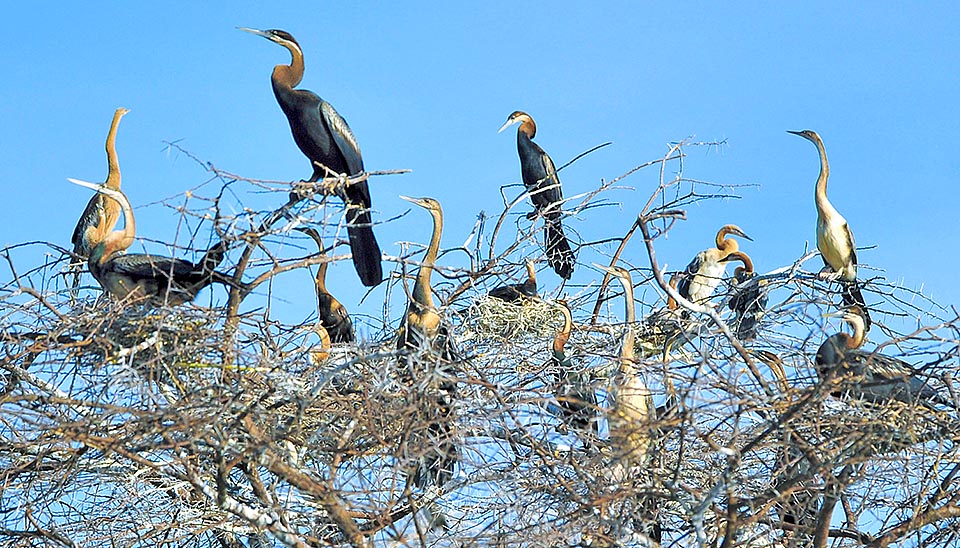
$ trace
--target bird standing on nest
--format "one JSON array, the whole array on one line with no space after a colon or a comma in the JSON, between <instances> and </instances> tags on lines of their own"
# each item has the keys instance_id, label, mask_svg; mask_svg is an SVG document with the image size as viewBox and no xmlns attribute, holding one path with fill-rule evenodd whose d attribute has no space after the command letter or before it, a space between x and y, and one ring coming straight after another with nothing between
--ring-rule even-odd
<instances>
[{"instance_id":1,"label":"bird standing on nest","mask_svg":"<svg viewBox=\"0 0 960 548\"><path fill-rule=\"evenodd\" d=\"M109 188L105 186L69 178L73 183L93 189L118 202L124 215L124 230L108 233L101 241L95 243L88 260L90 271L107 292L120 299L147 299L172 305L179 305L194 299L199 291L214 281L228 283L226 278L214 270L222 260L226 251L224 242L219 242L210 248L200 262L195 264L182 259L144 254L123 254L135 239L135 221L131 204L122 191Z\"/></svg>"},{"instance_id":2,"label":"bird standing on nest","mask_svg":"<svg viewBox=\"0 0 960 548\"><path fill-rule=\"evenodd\" d=\"M760 320L764 313L768 300L768 296L762 289L762 282L754 279L757 277L752 260L745 252L737 251L727 256L722 262L740 261L743 265L735 268L732 290L733 294L727 306L736 313L735 332L740 341L749 341L756 338Z\"/></svg>"},{"instance_id":3,"label":"bird standing on nest","mask_svg":"<svg viewBox=\"0 0 960 548\"><path fill-rule=\"evenodd\" d=\"M355 336L352 321L347 310L326 288L325 279L329 262L325 261L320 263L315 279L315 288L318 304L318 317L321 325L329 335L330 340L334 343L351 343L355 341ZM321 236L315 229L308 227L296 228L311 237L316 243L318 247L318 255L322 257L326 254Z\"/></svg>"},{"instance_id":4,"label":"bird standing on nest","mask_svg":"<svg viewBox=\"0 0 960 548\"><path fill-rule=\"evenodd\" d=\"M875 352L867 352L860 349L865 341L865 322L862 309L855 306L842 313L842 320L852 328L852 335L840 332L830 336L820 345L815 358L818 376L823 380L837 376L841 378L849 377L849 381L842 384L843 389L832 392L834 396L860 399L875 403L884 403L893 400L911 404L918 403L930 407L937 404L955 407L953 402L947 399L925 381L916 376L916 369L907 362Z\"/></svg>"},{"instance_id":5,"label":"bird standing on nest","mask_svg":"<svg viewBox=\"0 0 960 548\"><path fill-rule=\"evenodd\" d=\"M537 282L535 265L533 261L528 259L525 263L528 276L524 282L517 284L512 284L500 286L488 292L488 296L508 302L512 302L521 301L525 298L537 298Z\"/></svg>"},{"instance_id":6,"label":"bird standing on nest","mask_svg":"<svg viewBox=\"0 0 960 548\"><path fill-rule=\"evenodd\" d=\"M590 386L589 374L585 371L578 371L570 356L565 352L565 346L569 340L572 329L572 316L566 301L561 300L556 302L563 316L563 324L556 334L552 346L551 369L556 371L555 384L555 396L559 404L565 422L569 422L580 432L592 431L595 437L598 433L598 424L596 418L598 403L596 392Z\"/></svg>"}]
</instances>

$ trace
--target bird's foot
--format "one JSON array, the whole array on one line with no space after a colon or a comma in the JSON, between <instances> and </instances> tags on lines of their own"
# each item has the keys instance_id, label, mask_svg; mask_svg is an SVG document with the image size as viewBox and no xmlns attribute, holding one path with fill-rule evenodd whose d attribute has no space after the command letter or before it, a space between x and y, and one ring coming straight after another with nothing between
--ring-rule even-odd
<instances>
[{"instance_id":1,"label":"bird's foot","mask_svg":"<svg viewBox=\"0 0 960 548\"><path fill-rule=\"evenodd\" d=\"M817 275L818 279L825 281L834 281L838 280L841 274L838 272L833 271L830 267L824 267Z\"/></svg>"}]
</instances>

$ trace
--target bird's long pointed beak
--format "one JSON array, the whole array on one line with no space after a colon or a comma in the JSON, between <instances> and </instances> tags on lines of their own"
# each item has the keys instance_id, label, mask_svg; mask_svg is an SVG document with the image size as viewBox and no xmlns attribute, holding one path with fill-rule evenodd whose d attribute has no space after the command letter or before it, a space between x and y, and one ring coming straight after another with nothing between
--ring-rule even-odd
<instances>
[{"instance_id":1,"label":"bird's long pointed beak","mask_svg":"<svg viewBox=\"0 0 960 548\"><path fill-rule=\"evenodd\" d=\"M596 263L592 263L594 267L595 267L615 277L619 275L617 271L611 267L603 265Z\"/></svg>"},{"instance_id":2,"label":"bird's long pointed beak","mask_svg":"<svg viewBox=\"0 0 960 548\"><path fill-rule=\"evenodd\" d=\"M66 178L69 182L95 190L100 191L103 185L80 180L72 178Z\"/></svg>"},{"instance_id":3,"label":"bird's long pointed beak","mask_svg":"<svg viewBox=\"0 0 960 548\"><path fill-rule=\"evenodd\" d=\"M787 130L787 133L794 134L794 135L803 136L802 133L802 131L799 131Z\"/></svg>"},{"instance_id":4,"label":"bird's long pointed beak","mask_svg":"<svg viewBox=\"0 0 960 548\"><path fill-rule=\"evenodd\" d=\"M501 133L506 129L518 121L517 119L511 118L506 121L504 125L502 125L498 131L498 133Z\"/></svg>"},{"instance_id":5,"label":"bird's long pointed beak","mask_svg":"<svg viewBox=\"0 0 960 548\"><path fill-rule=\"evenodd\" d=\"M239 30L254 34L262 37L269 38L269 35L265 32L261 30L244 27L235 27Z\"/></svg>"},{"instance_id":6,"label":"bird's long pointed beak","mask_svg":"<svg viewBox=\"0 0 960 548\"><path fill-rule=\"evenodd\" d=\"M406 201L416 204L420 205L420 200L418 199L403 195L399 195L400 198Z\"/></svg>"}]
</instances>

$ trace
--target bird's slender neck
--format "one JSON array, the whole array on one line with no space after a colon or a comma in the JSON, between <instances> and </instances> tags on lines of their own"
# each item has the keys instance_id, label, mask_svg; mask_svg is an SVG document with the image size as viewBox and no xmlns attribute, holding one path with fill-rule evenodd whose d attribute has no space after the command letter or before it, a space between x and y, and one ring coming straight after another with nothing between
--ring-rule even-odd
<instances>
[{"instance_id":1,"label":"bird's slender neck","mask_svg":"<svg viewBox=\"0 0 960 548\"><path fill-rule=\"evenodd\" d=\"M853 332L852 335L848 336L844 334L843 342L846 344L847 348L854 349L862 347L865 337L864 321L858 316L845 318L851 327Z\"/></svg>"},{"instance_id":2,"label":"bird's slender neck","mask_svg":"<svg viewBox=\"0 0 960 548\"><path fill-rule=\"evenodd\" d=\"M123 251L130 247L134 242L136 230L133 211L130 203L122 192L118 191L116 195L108 193L107 197L119 203L124 215L124 230L114 231L107 235L101 243L96 247L94 252L90 258L91 261L101 265L115 254Z\"/></svg>"},{"instance_id":3,"label":"bird's slender neck","mask_svg":"<svg viewBox=\"0 0 960 548\"><path fill-rule=\"evenodd\" d=\"M108 175L105 183L108 189L119 190L121 186L121 176L118 157L116 150L116 136L120 120L127 111L121 108L116 110L107 137L105 145L105 149L108 161Z\"/></svg>"},{"instance_id":4,"label":"bird's slender neck","mask_svg":"<svg viewBox=\"0 0 960 548\"><path fill-rule=\"evenodd\" d=\"M629 275L623 275L620 279L624 288L625 308L626 330L623 339L620 356L621 362L621 372L626 375L631 376L636 374L636 369L634 365L634 358L635 334L634 329L635 317L634 294L632 281Z\"/></svg>"},{"instance_id":5,"label":"bird's slender neck","mask_svg":"<svg viewBox=\"0 0 960 548\"><path fill-rule=\"evenodd\" d=\"M533 262L527 260L526 266L528 274L528 280L533 280L531 281L536 282L536 271Z\"/></svg>"},{"instance_id":6,"label":"bird's slender neck","mask_svg":"<svg viewBox=\"0 0 960 548\"><path fill-rule=\"evenodd\" d=\"M442 231L443 220L442 219L442 211L436 208L430 208L430 212L433 218L433 231L430 243L423 261L418 272L413 292L413 299L422 306L427 307L434 307L431 286L431 276L438 253Z\"/></svg>"},{"instance_id":7,"label":"bird's slender neck","mask_svg":"<svg viewBox=\"0 0 960 548\"><path fill-rule=\"evenodd\" d=\"M292 89L301 82L304 74L304 60L301 50L291 44L283 44L291 54L292 59L290 65L275 65L271 78L275 88L279 86Z\"/></svg>"},{"instance_id":8,"label":"bird's slender neck","mask_svg":"<svg viewBox=\"0 0 960 548\"><path fill-rule=\"evenodd\" d=\"M563 354L565 345L568 342L572 328L572 317L568 307L563 304L560 308L564 318L564 322L561 328L555 337L553 344L553 349L556 354Z\"/></svg>"},{"instance_id":9,"label":"bird's slender neck","mask_svg":"<svg viewBox=\"0 0 960 548\"><path fill-rule=\"evenodd\" d=\"M817 182L815 192L815 199L818 210L822 215L824 211L829 211L833 209L827 198L827 185L829 174L829 166L823 142L818 137L813 141L817 148L820 160L820 171Z\"/></svg>"},{"instance_id":10,"label":"bird's slender neck","mask_svg":"<svg viewBox=\"0 0 960 548\"><path fill-rule=\"evenodd\" d=\"M716 247L720 250L726 252L727 255L737 252L739 248L738 243L734 238L725 238L730 233L726 227L718 232L716 236Z\"/></svg>"},{"instance_id":11,"label":"bird's slender neck","mask_svg":"<svg viewBox=\"0 0 960 548\"><path fill-rule=\"evenodd\" d=\"M680 307L674 297L668 294L667 305L668 310L676 310ZM678 286L678 275L674 273L671 277L669 281L669 285L672 289L677 290Z\"/></svg>"},{"instance_id":12,"label":"bird's slender neck","mask_svg":"<svg viewBox=\"0 0 960 548\"><path fill-rule=\"evenodd\" d=\"M535 137L537 128L535 122L530 116L524 116L521 118L522 122L518 128L518 136L520 132L521 133L525 134L529 139L533 139Z\"/></svg>"}]
</instances>

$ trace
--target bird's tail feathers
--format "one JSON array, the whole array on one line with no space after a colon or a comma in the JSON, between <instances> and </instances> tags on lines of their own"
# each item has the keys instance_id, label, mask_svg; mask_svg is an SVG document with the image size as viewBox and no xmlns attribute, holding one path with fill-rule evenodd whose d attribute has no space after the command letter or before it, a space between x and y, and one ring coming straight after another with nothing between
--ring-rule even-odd
<instances>
[{"instance_id":1,"label":"bird's tail feathers","mask_svg":"<svg viewBox=\"0 0 960 548\"><path fill-rule=\"evenodd\" d=\"M573 273L576 260L575 256L565 235L561 224L559 220L551 220L547 219L545 223L545 244L548 262L558 275L564 279L570 279Z\"/></svg>"},{"instance_id":2,"label":"bird's tail feathers","mask_svg":"<svg viewBox=\"0 0 960 548\"><path fill-rule=\"evenodd\" d=\"M371 287L378 285L382 280L381 251L375 237L371 223L371 217L369 211L362 211L357 208L356 213L348 211L348 224L347 228L354 266L364 286Z\"/></svg>"}]
</instances>

